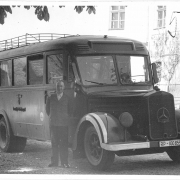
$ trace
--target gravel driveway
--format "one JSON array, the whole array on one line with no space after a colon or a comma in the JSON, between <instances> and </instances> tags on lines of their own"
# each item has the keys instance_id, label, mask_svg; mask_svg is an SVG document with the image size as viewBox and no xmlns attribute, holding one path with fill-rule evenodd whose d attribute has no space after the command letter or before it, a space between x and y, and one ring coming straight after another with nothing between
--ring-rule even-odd
<instances>
[{"instance_id":1,"label":"gravel driveway","mask_svg":"<svg viewBox=\"0 0 180 180\"><path fill-rule=\"evenodd\" d=\"M111 168L104 172L102 171L93 170L89 164L86 159L82 159L74 160L72 157L72 153L69 148L69 161L71 168L67 169L61 168L60 167L54 168L49 168L48 165L50 163L51 151L51 147L50 142L43 142L32 140L28 140L26 147L23 153L4 153L0 152L0 174L44 174L75 175L133 175L176 175L172 177L179 177L180 173L179 168L180 170L180 164L173 163L169 158L166 153L157 154L149 155L145 155L122 157L116 157L114 162ZM169 176L165 176L164 180Z\"/></svg>"}]
</instances>

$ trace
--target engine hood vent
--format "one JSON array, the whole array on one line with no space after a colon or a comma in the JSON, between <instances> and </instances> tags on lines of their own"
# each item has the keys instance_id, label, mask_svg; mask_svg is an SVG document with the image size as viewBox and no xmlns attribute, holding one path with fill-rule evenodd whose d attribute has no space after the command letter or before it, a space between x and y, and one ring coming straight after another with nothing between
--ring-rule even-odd
<instances>
[{"instance_id":1,"label":"engine hood vent","mask_svg":"<svg viewBox=\"0 0 180 180\"><path fill-rule=\"evenodd\" d=\"M77 50L80 51L89 51L89 46L87 45L77 45Z\"/></svg>"}]
</instances>

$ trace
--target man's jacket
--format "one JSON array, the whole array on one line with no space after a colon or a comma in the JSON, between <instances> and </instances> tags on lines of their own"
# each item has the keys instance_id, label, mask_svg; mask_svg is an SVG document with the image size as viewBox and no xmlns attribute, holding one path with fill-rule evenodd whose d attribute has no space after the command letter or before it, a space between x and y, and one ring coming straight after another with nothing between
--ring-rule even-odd
<instances>
[{"instance_id":1,"label":"man's jacket","mask_svg":"<svg viewBox=\"0 0 180 180\"><path fill-rule=\"evenodd\" d=\"M50 125L57 126L66 126L68 125L69 115L68 117L69 105L69 99L67 95L63 93L63 95L60 100L58 100L57 95L58 94L53 94L49 97L47 98L46 107L46 112L49 117L50 123Z\"/></svg>"}]
</instances>

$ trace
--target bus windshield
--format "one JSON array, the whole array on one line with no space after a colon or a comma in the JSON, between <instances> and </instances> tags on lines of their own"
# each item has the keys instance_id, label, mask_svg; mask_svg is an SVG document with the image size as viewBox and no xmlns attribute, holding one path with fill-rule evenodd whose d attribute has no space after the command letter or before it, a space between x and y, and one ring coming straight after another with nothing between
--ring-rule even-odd
<instances>
[{"instance_id":1,"label":"bus windshield","mask_svg":"<svg viewBox=\"0 0 180 180\"><path fill-rule=\"evenodd\" d=\"M81 78L83 84L86 85L113 85L117 84L117 78L119 77L121 84L146 84L150 81L149 76L147 58L146 58L142 56L117 55L115 56L83 56L77 57L77 61ZM117 65L117 71L116 69L115 60Z\"/></svg>"},{"instance_id":2,"label":"bus windshield","mask_svg":"<svg viewBox=\"0 0 180 180\"><path fill-rule=\"evenodd\" d=\"M124 84L147 84L149 81L150 80L149 75L147 58L142 56L129 56L117 55L116 58L118 71L121 83Z\"/></svg>"},{"instance_id":3,"label":"bus windshield","mask_svg":"<svg viewBox=\"0 0 180 180\"><path fill-rule=\"evenodd\" d=\"M113 58L112 56L80 56L82 57L77 57L77 60L80 73L82 81L84 85L104 85L104 84L108 85L117 84L117 80Z\"/></svg>"}]
</instances>

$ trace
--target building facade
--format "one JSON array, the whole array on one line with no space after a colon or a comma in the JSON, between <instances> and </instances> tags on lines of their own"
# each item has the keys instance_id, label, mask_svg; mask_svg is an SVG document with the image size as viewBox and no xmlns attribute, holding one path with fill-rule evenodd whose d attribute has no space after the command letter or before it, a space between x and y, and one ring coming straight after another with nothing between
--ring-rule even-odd
<instances>
[{"instance_id":1,"label":"building facade","mask_svg":"<svg viewBox=\"0 0 180 180\"><path fill-rule=\"evenodd\" d=\"M179 71L180 67L180 37L179 33L180 27L180 2L175 1L169 2L153 2L144 3L130 2L126 5L127 4L118 5L109 7L108 28L107 34L110 35L123 37L127 37L142 41L148 49L150 53L152 62L157 62L159 74L160 81L158 85L161 90L168 91L174 95L176 104L180 104L180 75Z\"/></svg>"}]
</instances>

